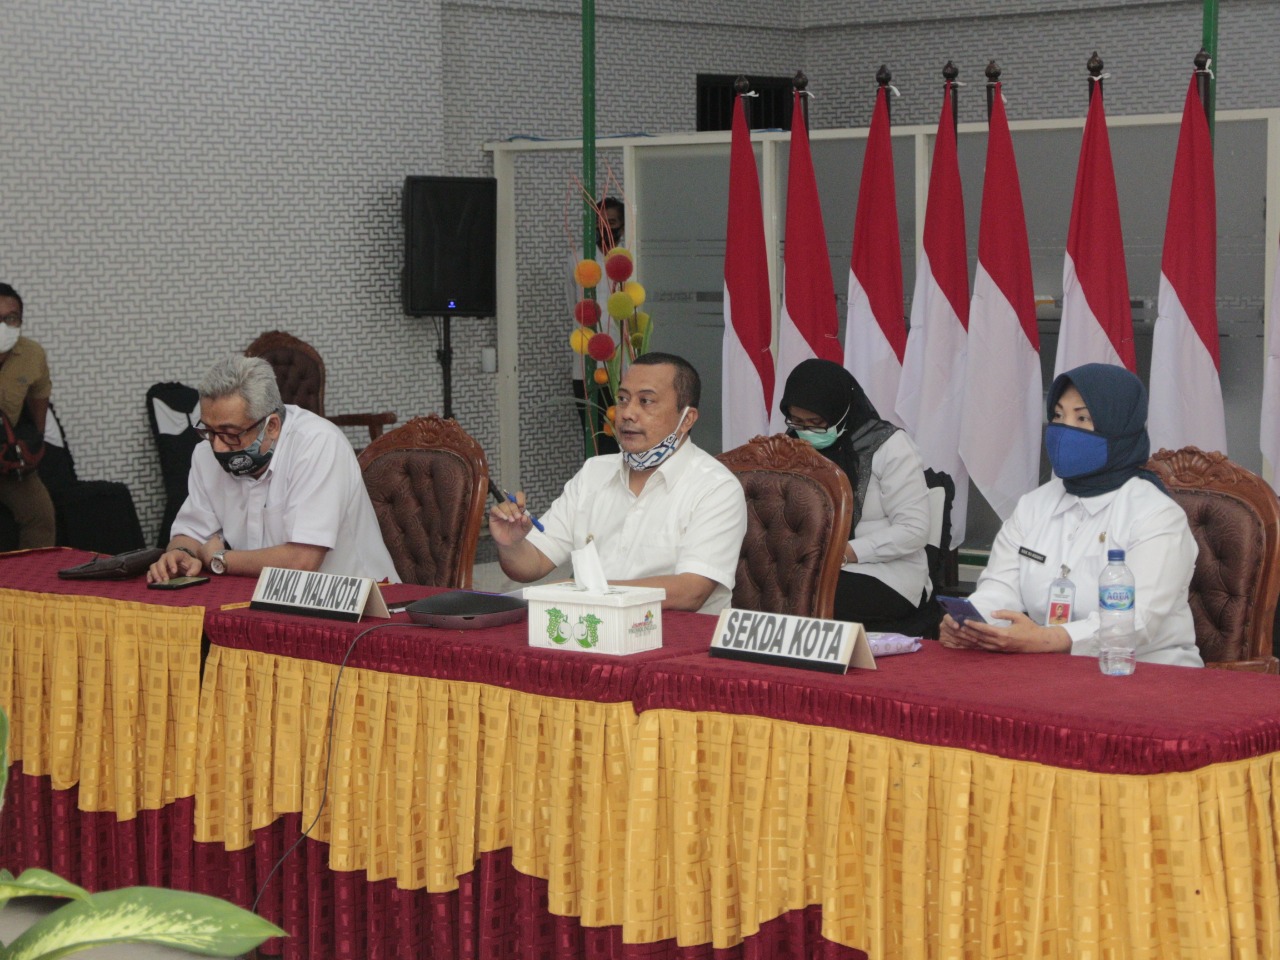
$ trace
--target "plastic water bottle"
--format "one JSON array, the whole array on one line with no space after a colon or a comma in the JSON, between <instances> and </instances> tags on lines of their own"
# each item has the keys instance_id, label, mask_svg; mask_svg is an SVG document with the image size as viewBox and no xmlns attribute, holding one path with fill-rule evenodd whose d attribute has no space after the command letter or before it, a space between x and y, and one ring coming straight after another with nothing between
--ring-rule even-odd
<instances>
[{"instance_id":1,"label":"plastic water bottle","mask_svg":"<svg viewBox=\"0 0 1280 960\"><path fill-rule=\"evenodd\" d=\"M1099 576L1099 611L1101 622L1099 648L1099 664L1101 672L1106 675L1120 676L1132 674L1135 668L1137 637L1135 626L1135 581L1131 570L1125 563L1125 551L1111 548L1108 552L1108 564Z\"/></svg>"}]
</instances>

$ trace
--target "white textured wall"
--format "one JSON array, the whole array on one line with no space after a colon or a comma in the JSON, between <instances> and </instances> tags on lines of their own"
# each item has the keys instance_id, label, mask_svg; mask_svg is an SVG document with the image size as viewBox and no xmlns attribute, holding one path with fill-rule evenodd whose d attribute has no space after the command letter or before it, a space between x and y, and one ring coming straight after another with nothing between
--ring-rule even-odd
<instances>
[{"instance_id":1,"label":"white textured wall","mask_svg":"<svg viewBox=\"0 0 1280 960\"><path fill-rule=\"evenodd\" d=\"M569 137L579 132L578 4L575 0L371 2L115 0L110 4L13 0L5 7L0 270L26 296L28 331L49 349L58 404L83 477L122 480L132 487L149 534L158 523L161 493L142 402L147 385L166 378L194 382L212 359L277 326L314 342L329 364L330 412L391 408L403 417L439 408L440 387L431 322L404 318L398 304L400 184L406 173L484 175L491 169L481 143L518 135ZM1083 62L1095 47L1107 61L1109 114L1175 110L1200 33L1200 0L1022 0L882 3L878 0L812 0L789 6L759 0L731 5L708 0L602 0L598 5L598 129L601 134L686 132L694 127L694 78L699 72L786 75L801 67L812 77L814 128L866 124L877 65L888 62L905 96L894 105L897 122L934 122L941 62L953 57L972 86L962 99L962 119L981 118L981 69L993 55L1004 66L1012 117L1080 116L1085 106ZM519 161L523 461L527 484L544 503L577 463L578 441L569 410L555 401L567 389L563 274L576 156ZM1280 5L1272 0L1235 0L1222 6L1219 107L1275 105L1273 60L1280 41ZM494 343L492 321L455 321L455 411L461 422L496 456L494 380L479 372L479 347Z\"/></svg>"}]
</instances>

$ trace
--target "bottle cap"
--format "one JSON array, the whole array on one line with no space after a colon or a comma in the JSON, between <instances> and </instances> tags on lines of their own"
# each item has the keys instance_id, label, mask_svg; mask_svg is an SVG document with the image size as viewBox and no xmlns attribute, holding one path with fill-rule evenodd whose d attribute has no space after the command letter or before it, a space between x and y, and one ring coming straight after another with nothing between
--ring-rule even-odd
<instances>
[{"instance_id":1,"label":"bottle cap","mask_svg":"<svg viewBox=\"0 0 1280 960\"><path fill-rule=\"evenodd\" d=\"M1125 551L1122 549L1110 549L1108 552L1108 561L1111 563L1123 563L1125 560Z\"/></svg>"}]
</instances>

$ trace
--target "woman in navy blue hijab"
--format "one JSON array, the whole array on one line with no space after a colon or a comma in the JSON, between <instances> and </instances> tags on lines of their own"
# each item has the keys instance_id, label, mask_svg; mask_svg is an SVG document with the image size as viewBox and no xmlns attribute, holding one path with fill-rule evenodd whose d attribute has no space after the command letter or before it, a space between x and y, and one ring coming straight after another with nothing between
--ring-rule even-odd
<instances>
[{"instance_id":1,"label":"woman in navy blue hijab","mask_svg":"<svg viewBox=\"0 0 1280 960\"><path fill-rule=\"evenodd\" d=\"M1001 527L971 601L989 622L957 624L950 616L944 618L939 637L944 646L999 652L1054 652L1098 655L1098 579L1111 549L1123 549L1134 578L1138 660L1202 667L1187 596L1198 550L1184 513L1145 466L1151 448L1146 430L1147 394L1139 378L1120 366L1087 363L1055 378L1048 395L1045 447L1056 477L1020 499L1012 515ZM1050 588L1059 578L1071 581L1073 600L1065 612L1060 600L1050 603Z\"/></svg>"}]
</instances>

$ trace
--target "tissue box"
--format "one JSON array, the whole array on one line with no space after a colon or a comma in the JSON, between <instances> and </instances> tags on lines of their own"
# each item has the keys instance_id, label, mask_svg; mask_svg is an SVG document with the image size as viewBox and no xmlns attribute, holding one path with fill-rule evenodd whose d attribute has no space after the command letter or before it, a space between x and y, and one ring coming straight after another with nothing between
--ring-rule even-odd
<instances>
[{"instance_id":1,"label":"tissue box","mask_svg":"<svg viewBox=\"0 0 1280 960\"><path fill-rule=\"evenodd\" d=\"M526 588L524 595L528 603L529 645L539 647L620 655L632 654L662 647L662 602L665 598L665 589L651 587L611 586L606 593L591 592L571 582Z\"/></svg>"}]
</instances>

